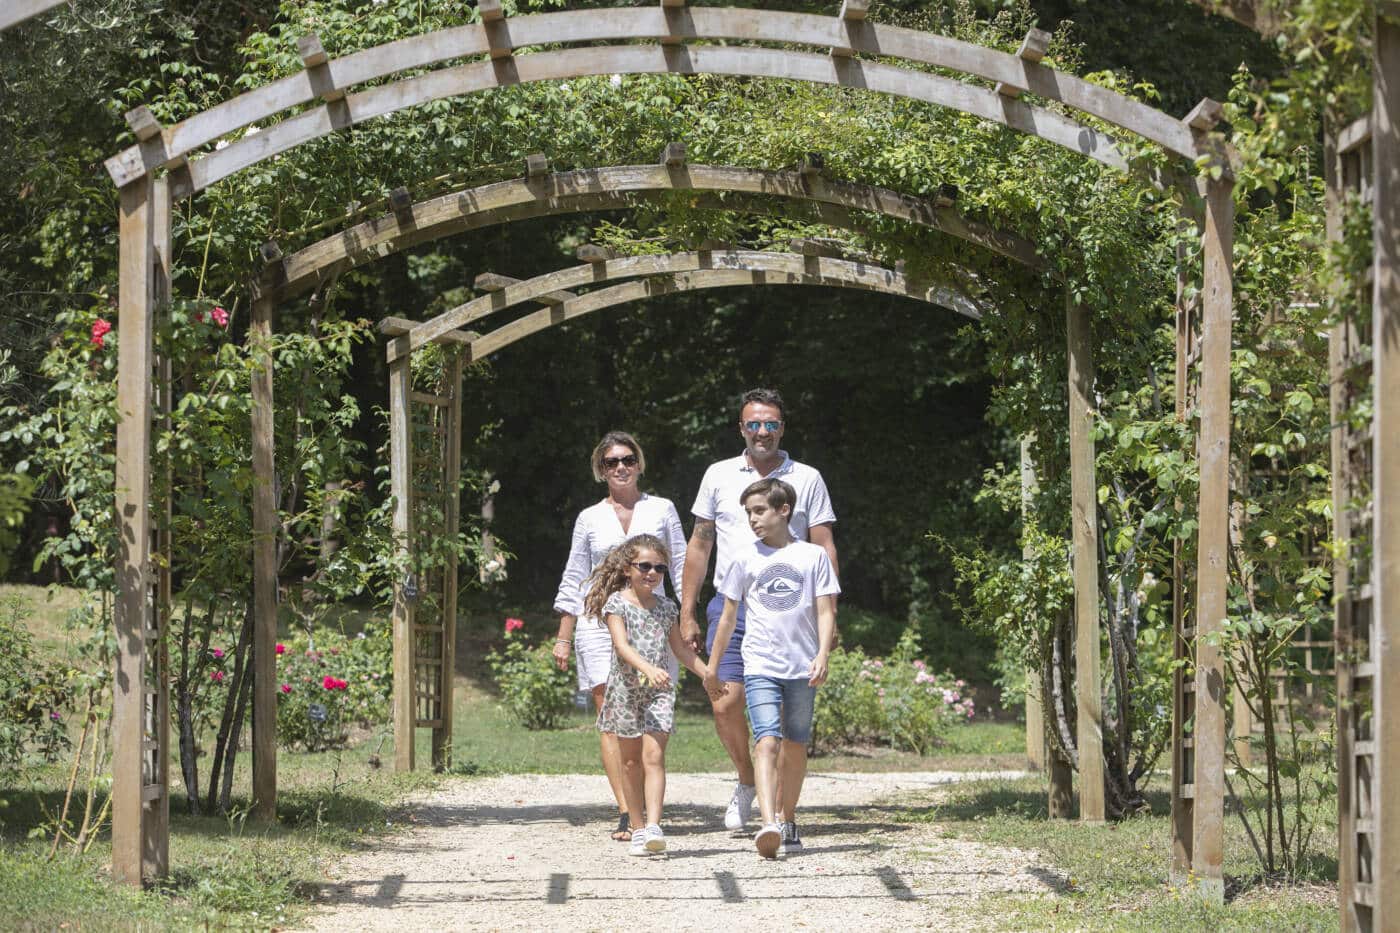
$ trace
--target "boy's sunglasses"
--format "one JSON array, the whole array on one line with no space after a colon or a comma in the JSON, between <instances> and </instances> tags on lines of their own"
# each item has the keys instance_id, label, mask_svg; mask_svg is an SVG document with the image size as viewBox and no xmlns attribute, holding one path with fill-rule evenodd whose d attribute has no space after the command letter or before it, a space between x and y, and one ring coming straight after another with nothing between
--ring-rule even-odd
<instances>
[{"instance_id":1,"label":"boy's sunglasses","mask_svg":"<svg viewBox=\"0 0 1400 933\"><path fill-rule=\"evenodd\" d=\"M741 423L745 431L752 434L757 433L761 428L771 433L778 431L783 425L783 421L746 421Z\"/></svg>"},{"instance_id":2,"label":"boy's sunglasses","mask_svg":"<svg viewBox=\"0 0 1400 933\"><path fill-rule=\"evenodd\" d=\"M632 454L619 457L606 457L601 461L606 469L614 469L620 465L624 465L630 467L635 467L638 463L637 455Z\"/></svg>"},{"instance_id":3,"label":"boy's sunglasses","mask_svg":"<svg viewBox=\"0 0 1400 933\"><path fill-rule=\"evenodd\" d=\"M655 572L662 575L666 574L668 569L665 564L640 561L635 562L631 562L631 566L635 567L644 574L649 574Z\"/></svg>"}]
</instances>

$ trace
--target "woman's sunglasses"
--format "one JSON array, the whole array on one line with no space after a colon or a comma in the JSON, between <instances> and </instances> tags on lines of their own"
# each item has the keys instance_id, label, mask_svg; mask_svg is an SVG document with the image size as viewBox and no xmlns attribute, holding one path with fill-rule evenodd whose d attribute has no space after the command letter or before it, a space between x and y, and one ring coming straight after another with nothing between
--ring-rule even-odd
<instances>
[{"instance_id":1,"label":"woman's sunglasses","mask_svg":"<svg viewBox=\"0 0 1400 933\"><path fill-rule=\"evenodd\" d=\"M655 572L662 575L666 574L668 569L665 564L640 561L635 562L631 562L631 566L635 567L644 574L648 574Z\"/></svg>"},{"instance_id":2,"label":"woman's sunglasses","mask_svg":"<svg viewBox=\"0 0 1400 933\"><path fill-rule=\"evenodd\" d=\"M628 467L635 467L638 463L638 458L634 453L620 457L606 457L601 461L606 469L614 469L620 465L624 465Z\"/></svg>"}]
</instances>

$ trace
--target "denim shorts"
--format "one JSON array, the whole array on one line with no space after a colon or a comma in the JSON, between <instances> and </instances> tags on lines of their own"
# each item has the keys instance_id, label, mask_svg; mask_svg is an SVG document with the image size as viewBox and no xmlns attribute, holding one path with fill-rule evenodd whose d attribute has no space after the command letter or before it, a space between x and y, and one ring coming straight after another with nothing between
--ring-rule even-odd
<instances>
[{"instance_id":1,"label":"denim shorts","mask_svg":"<svg viewBox=\"0 0 1400 933\"><path fill-rule=\"evenodd\" d=\"M745 605L740 601L737 606L737 618L736 627L722 658L716 675L721 682L734 683L743 683L745 679L741 649L745 625ZM725 602L725 597L716 594L706 606L707 629L706 636L706 656L711 656L714 651L714 640L718 624Z\"/></svg>"},{"instance_id":2,"label":"denim shorts","mask_svg":"<svg viewBox=\"0 0 1400 933\"><path fill-rule=\"evenodd\" d=\"M759 675L745 675L744 680L747 709L755 743L763 737L774 737L805 744L811 740L815 699L817 688L809 684L807 678L783 679Z\"/></svg>"}]
</instances>

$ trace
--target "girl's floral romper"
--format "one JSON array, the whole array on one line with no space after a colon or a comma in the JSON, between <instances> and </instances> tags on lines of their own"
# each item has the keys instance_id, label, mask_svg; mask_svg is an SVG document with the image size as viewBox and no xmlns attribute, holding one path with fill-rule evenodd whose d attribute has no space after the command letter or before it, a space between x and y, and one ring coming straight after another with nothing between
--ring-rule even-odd
<instances>
[{"instance_id":1,"label":"girl's floral romper","mask_svg":"<svg viewBox=\"0 0 1400 933\"><path fill-rule=\"evenodd\" d=\"M674 731L675 686L660 689L642 684L638 670L614 654L603 701L598 718L598 730L627 738L639 738L644 732L669 733ZM671 654L667 638L670 627L678 622L678 606L663 594L656 594L657 603L653 609L647 610L632 604L617 591L610 596L604 607L604 615L613 614L623 617L629 643L649 663L663 669L669 669Z\"/></svg>"}]
</instances>

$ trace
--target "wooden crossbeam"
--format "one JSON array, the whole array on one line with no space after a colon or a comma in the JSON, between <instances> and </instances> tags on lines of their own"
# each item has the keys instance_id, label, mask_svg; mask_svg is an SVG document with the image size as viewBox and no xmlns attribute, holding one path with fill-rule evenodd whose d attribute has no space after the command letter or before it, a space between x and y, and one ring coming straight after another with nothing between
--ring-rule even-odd
<instances>
[{"instance_id":1,"label":"wooden crossbeam","mask_svg":"<svg viewBox=\"0 0 1400 933\"><path fill-rule=\"evenodd\" d=\"M526 156L525 163L525 173L527 178L538 178L544 176L549 173L549 159L542 153L534 153Z\"/></svg>"},{"instance_id":2,"label":"wooden crossbeam","mask_svg":"<svg viewBox=\"0 0 1400 933\"><path fill-rule=\"evenodd\" d=\"M419 322L399 317L387 317L380 320L377 327L381 333L391 337L400 337L409 333ZM459 330L452 330L438 338L433 342L449 343L461 345L468 345L480 336L477 332Z\"/></svg>"},{"instance_id":3,"label":"wooden crossbeam","mask_svg":"<svg viewBox=\"0 0 1400 933\"><path fill-rule=\"evenodd\" d=\"M1049 32L1036 28L1030 28L1017 51L1018 58L1029 64L1038 64L1047 53L1052 36ZM1008 82L998 82L995 89L999 95L1010 98L1015 98L1028 89L1025 82L1019 85Z\"/></svg>"},{"instance_id":4,"label":"wooden crossbeam","mask_svg":"<svg viewBox=\"0 0 1400 933\"><path fill-rule=\"evenodd\" d=\"M478 275L474 281L474 287L479 290L489 292L496 292L519 283L521 279L490 272L485 272ZM534 300L545 305L554 306L579 297L577 293L565 290L558 290L535 298Z\"/></svg>"},{"instance_id":5,"label":"wooden crossbeam","mask_svg":"<svg viewBox=\"0 0 1400 933\"><path fill-rule=\"evenodd\" d=\"M1223 104L1208 98L1204 98L1182 119L1195 133L1207 133L1214 129L1223 118Z\"/></svg>"},{"instance_id":6,"label":"wooden crossbeam","mask_svg":"<svg viewBox=\"0 0 1400 933\"><path fill-rule=\"evenodd\" d=\"M675 168L683 166L686 161L686 145L682 142L669 142L662 150L659 161L663 165L669 168Z\"/></svg>"},{"instance_id":7,"label":"wooden crossbeam","mask_svg":"<svg viewBox=\"0 0 1400 933\"><path fill-rule=\"evenodd\" d=\"M622 254L615 249L594 244L584 244L576 249L575 254L578 261L589 263L601 263L619 258Z\"/></svg>"},{"instance_id":8,"label":"wooden crossbeam","mask_svg":"<svg viewBox=\"0 0 1400 933\"><path fill-rule=\"evenodd\" d=\"M341 100L345 97L345 88L337 88L329 70L329 58L317 33L311 33L297 38L298 51L315 94L324 101L329 102Z\"/></svg>"}]
</instances>

